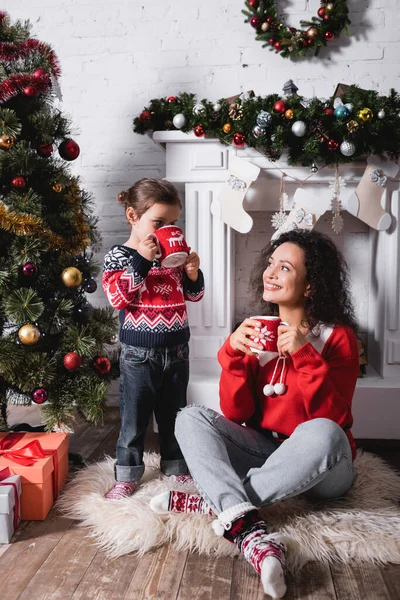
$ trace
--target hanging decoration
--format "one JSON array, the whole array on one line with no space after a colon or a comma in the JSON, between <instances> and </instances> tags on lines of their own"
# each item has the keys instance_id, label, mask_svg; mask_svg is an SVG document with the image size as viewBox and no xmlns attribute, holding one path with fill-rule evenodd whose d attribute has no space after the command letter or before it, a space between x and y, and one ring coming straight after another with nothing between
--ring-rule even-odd
<instances>
[{"instance_id":1,"label":"hanging decoration","mask_svg":"<svg viewBox=\"0 0 400 600\"><path fill-rule=\"evenodd\" d=\"M287 212L286 214L287 206L288 196L285 190L285 180L286 174L282 172L281 178L279 200L279 212L276 212L272 215L271 220L272 226L276 229L281 228L285 222L287 217Z\"/></svg>"},{"instance_id":2,"label":"hanging decoration","mask_svg":"<svg viewBox=\"0 0 400 600\"><path fill-rule=\"evenodd\" d=\"M283 18L278 15L277 0L246 0L245 9L241 11L246 17L246 21L256 32L256 40L263 42L263 47L268 47L285 58L292 57L308 57L317 55L321 48L337 37L343 32L348 36L348 27L349 23L347 0L321 0L321 5L316 14L310 21L301 20L301 28L287 26Z\"/></svg>"},{"instance_id":3,"label":"hanging decoration","mask_svg":"<svg viewBox=\"0 0 400 600\"><path fill-rule=\"evenodd\" d=\"M211 102L202 98L201 106L203 110L200 117L193 112L195 106L200 106L194 94L183 93L176 96L173 103L164 98L153 99L134 121L134 131L140 134L161 130L179 130L186 133L193 132L194 136L218 139L221 143L239 148L246 146L253 147L272 161L277 161L285 152L285 161L290 165L302 165L313 169L319 163L334 167L339 164L362 160L371 155L386 155L395 162L400 156L400 96L393 88L387 96L379 95L373 90L362 90L356 86L339 85L331 98L305 98L299 95L293 82L286 82L282 96L276 93L265 96L251 96L241 99L243 95ZM144 113L148 114L148 119L141 118ZM217 103L218 111L214 110Z\"/></svg>"},{"instance_id":4,"label":"hanging decoration","mask_svg":"<svg viewBox=\"0 0 400 600\"><path fill-rule=\"evenodd\" d=\"M346 183L343 178L339 174L339 169L337 166L335 173L335 181L330 182L329 186L333 193L333 197L331 201L331 210L333 215L331 224L334 232L338 235L343 229L344 221L341 213L342 207L340 196L343 189L346 185Z\"/></svg>"}]
</instances>

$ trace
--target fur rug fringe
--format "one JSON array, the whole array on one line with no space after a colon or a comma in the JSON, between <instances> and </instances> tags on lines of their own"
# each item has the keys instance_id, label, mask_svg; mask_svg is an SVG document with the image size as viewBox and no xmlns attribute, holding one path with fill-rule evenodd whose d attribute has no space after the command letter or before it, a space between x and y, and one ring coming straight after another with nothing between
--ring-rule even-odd
<instances>
[{"instance_id":1,"label":"fur rug fringe","mask_svg":"<svg viewBox=\"0 0 400 600\"><path fill-rule=\"evenodd\" d=\"M268 522L288 538L288 567L292 572L312 560L331 562L365 561L377 564L400 563L400 476L378 457L369 453L359 451L355 464L357 475L353 488L346 497L328 503L313 505L303 497L292 498L261 510ZM113 468L114 460L110 457L79 472L67 486L57 503L58 508L64 515L79 521L111 559L132 552L142 555L152 549L170 542L177 551L187 550L209 555L233 555L237 552L235 546L214 534L211 527L212 518L204 515L156 515L149 509L149 501L155 495L169 489L188 490L170 482L159 470L159 454L146 452L144 459L146 469L139 488L132 497L116 501L105 500L104 495L114 482Z\"/></svg>"}]
</instances>

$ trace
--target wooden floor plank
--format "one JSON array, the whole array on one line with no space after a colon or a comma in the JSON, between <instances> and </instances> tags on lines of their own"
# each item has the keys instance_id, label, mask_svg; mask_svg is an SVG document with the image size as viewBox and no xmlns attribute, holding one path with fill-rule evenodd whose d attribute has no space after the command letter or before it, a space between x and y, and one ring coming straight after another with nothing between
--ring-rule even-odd
<instances>
[{"instance_id":1,"label":"wooden floor plank","mask_svg":"<svg viewBox=\"0 0 400 600\"><path fill-rule=\"evenodd\" d=\"M230 600L239 600L243 599L250 600L265 600L265 595L261 583L260 577L249 563L247 563L243 557L238 555L232 561L233 566L231 588Z\"/></svg>"},{"instance_id":2,"label":"wooden floor plank","mask_svg":"<svg viewBox=\"0 0 400 600\"><path fill-rule=\"evenodd\" d=\"M177 596L185 566L188 552L175 552L168 544L146 555L140 559L136 570L125 595L123 597L124 600L148 600L152 599L163 600L174 600Z\"/></svg>"},{"instance_id":3,"label":"wooden floor plank","mask_svg":"<svg viewBox=\"0 0 400 600\"><path fill-rule=\"evenodd\" d=\"M88 536L87 529L72 525L58 543L19 597L18 600L69 600L73 595L84 575L99 550Z\"/></svg>"},{"instance_id":4,"label":"wooden floor plank","mask_svg":"<svg viewBox=\"0 0 400 600\"><path fill-rule=\"evenodd\" d=\"M329 565L317 562L309 562L297 573L288 577L288 589L286 598L293 600L336 600L337 597Z\"/></svg>"},{"instance_id":5,"label":"wooden floor plank","mask_svg":"<svg viewBox=\"0 0 400 600\"><path fill-rule=\"evenodd\" d=\"M398 564L396 565L390 565L380 566L379 569L382 577L385 583L390 598L394 600L395 599L400 599L400 565Z\"/></svg>"},{"instance_id":6,"label":"wooden floor plank","mask_svg":"<svg viewBox=\"0 0 400 600\"><path fill-rule=\"evenodd\" d=\"M61 517L52 509L45 521L31 521L14 544L11 544L6 552L1 556L0 569L2 579L1 590L1 596L9 600L16 600L24 590L53 550L66 531L72 526L73 520Z\"/></svg>"},{"instance_id":7,"label":"wooden floor plank","mask_svg":"<svg viewBox=\"0 0 400 600\"><path fill-rule=\"evenodd\" d=\"M139 563L139 558L134 555L126 555L113 560L108 560L104 552L99 551L96 555L71 598L73 600L123 600L124 596Z\"/></svg>"},{"instance_id":8,"label":"wooden floor plank","mask_svg":"<svg viewBox=\"0 0 400 600\"><path fill-rule=\"evenodd\" d=\"M390 595L378 566L366 563L361 565L335 564L330 566L338 600L393 600L397 597Z\"/></svg>"},{"instance_id":9,"label":"wooden floor plank","mask_svg":"<svg viewBox=\"0 0 400 600\"><path fill-rule=\"evenodd\" d=\"M187 558L186 564L178 594L175 599L180 600L229 600L230 596L232 574L233 568L233 559L229 557L212 557L202 556L195 554L189 554ZM171 599L175 597L171 596Z\"/></svg>"}]
</instances>

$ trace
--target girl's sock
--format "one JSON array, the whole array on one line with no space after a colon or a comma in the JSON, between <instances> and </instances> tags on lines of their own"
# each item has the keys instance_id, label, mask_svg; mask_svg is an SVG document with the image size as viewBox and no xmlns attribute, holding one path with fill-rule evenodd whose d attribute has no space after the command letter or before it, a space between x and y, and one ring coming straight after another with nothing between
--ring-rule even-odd
<instances>
[{"instance_id":1,"label":"girl's sock","mask_svg":"<svg viewBox=\"0 0 400 600\"><path fill-rule=\"evenodd\" d=\"M105 498L110 499L117 500L128 497L132 496L136 490L139 482L126 482L116 481L112 489L105 494Z\"/></svg>"},{"instance_id":2,"label":"girl's sock","mask_svg":"<svg viewBox=\"0 0 400 600\"><path fill-rule=\"evenodd\" d=\"M225 530L224 537L230 541L236 543L238 548L245 558L253 567L260 574L264 592L275 599L279 599L283 597L286 591L285 575L286 553L286 546L280 534L269 534L267 524L261 518L257 510L252 510L232 521L230 528Z\"/></svg>"},{"instance_id":3,"label":"girl's sock","mask_svg":"<svg viewBox=\"0 0 400 600\"><path fill-rule=\"evenodd\" d=\"M150 502L150 509L159 514L165 514L169 512L197 514L214 514L211 509L202 497L197 494L190 494L183 492L173 490L171 491L167 491L156 496L154 496Z\"/></svg>"}]
</instances>

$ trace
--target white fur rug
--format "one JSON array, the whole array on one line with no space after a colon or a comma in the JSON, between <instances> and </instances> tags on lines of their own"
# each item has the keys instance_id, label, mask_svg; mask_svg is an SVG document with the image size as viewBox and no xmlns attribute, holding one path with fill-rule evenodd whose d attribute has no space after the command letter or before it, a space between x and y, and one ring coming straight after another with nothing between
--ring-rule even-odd
<instances>
[{"instance_id":1,"label":"white fur rug","mask_svg":"<svg viewBox=\"0 0 400 600\"><path fill-rule=\"evenodd\" d=\"M262 510L264 517L274 528L288 537L288 568L294 570L311 560L330 562L368 561L374 563L400 563L400 476L377 456L359 451L356 461L357 476L353 488L345 498L325 504L312 505L301 497L284 501ZM149 507L149 501L155 495L173 487L188 491L183 487L174 485L158 471L159 456L154 453L145 455L146 470L140 488L131 498L111 502L103 497L114 481L113 470L114 460L109 457L101 463L91 465L78 473L65 489L57 504L62 513L81 522L82 526L88 527L88 532L111 559L132 552L142 554L165 543L171 543L176 550L188 550L206 554L233 555L237 552L234 545L215 535L211 527L212 518L204 515L171 514L164 516L154 514Z\"/></svg>"}]
</instances>

